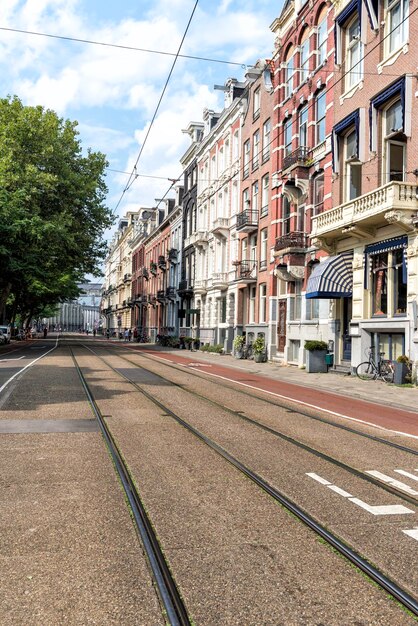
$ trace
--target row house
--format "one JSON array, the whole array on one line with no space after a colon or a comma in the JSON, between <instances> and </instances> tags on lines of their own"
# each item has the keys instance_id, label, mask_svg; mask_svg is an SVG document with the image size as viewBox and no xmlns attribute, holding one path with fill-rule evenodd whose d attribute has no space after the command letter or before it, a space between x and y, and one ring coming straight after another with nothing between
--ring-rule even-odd
<instances>
[{"instance_id":1,"label":"row house","mask_svg":"<svg viewBox=\"0 0 418 626\"><path fill-rule=\"evenodd\" d=\"M334 82L333 5L322 0L315 0L310 3L287 2L280 15L270 27L276 36L276 49L273 58L275 71L274 80L274 108L272 148L272 192L271 203L272 225L269 242L273 249L275 279L270 292L274 317L272 321L271 352L279 360L303 366L305 357L304 342L309 339L327 340L329 336L328 319L330 302L306 297L308 279L319 259L326 253L313 245L310 236L312 219L332 207L331 183L332 151L331 139L334 110L334 94L332 86Z\"/></svg>"},{"instance_id":2,"label":"row house","mask_svg":"<svg viewBox=\"0 0 418 626\"><path fill-rule=\"evenodd\" d=\"M105 276L101 304L101 315L107 329L114 333L123 328L131 326L131 309L132 305L131 292L132 260L132 250L130 244L130 239L138 216L138 212L128 212L126 216L119 220L118 227L109 248L109 252L105 262Z\"/></svg>"},{"instance_id":3,"label":"row house","mask_svg":"<svg viewBox=\"0 0 418 626\"><path fill-rule=\"evenodd\" d=\"M418 199L417 138L418 126L417 55L413 42L418 32L418 16L408 0L390 2L340 2L335 11L335 52L336 74L333 87L334 110L332 134L332 206L312 219L312 240L328 252L328 258L316 270L308 287L311 296L318 299L334 298L330 301L330 336L335 344L336 362L353 366L363 360L368 347L373 346L391 360L405 353L413 360L418 360L417 304L418 284Z\"/></svg>"},{"instance_id":4,"label":"row house","mask_svg":"<svg viewBox=\"0 0 418 626\"><path fill-rule=\"evenodd\" d=\"M237 323L236 334L245 334L248 344L259 335L263 337L270 353L275 339L271 324L272 316L268 305L274 300L269 298L274 286L273 282L272 247L271 242L272 216L270 201L273 110L274 86L274 70L272 61L259 60L246 74L247 81L241 119L241 163L239 173L239 205L236 217L236 230L238 237L238 245L233 261L235 275L237 310Z\"/></svg>"},{"instance_id":5,"label":"row house","mask_svg":"<svg viewBox=\"0 0 418 626\"><path fill-rule=\"evenodd\" d=\"M224 86L216 88L223 90L225 95L225 109L219 114L206 110L204 114L205 129L203 138L196 152L197 166L197 208L195 224L191 236L195 250L195 280L194 299L196 310L200 310L200 321L199 336L202 343L223 344L226 350L230 350L238 322L238 288L235 278L235 267L232 263L238 259L238 236L236 230L236 218L239 208L240 135L242 113L245 106L245 84L230 78Z\"/></svg>"}]
</instances>

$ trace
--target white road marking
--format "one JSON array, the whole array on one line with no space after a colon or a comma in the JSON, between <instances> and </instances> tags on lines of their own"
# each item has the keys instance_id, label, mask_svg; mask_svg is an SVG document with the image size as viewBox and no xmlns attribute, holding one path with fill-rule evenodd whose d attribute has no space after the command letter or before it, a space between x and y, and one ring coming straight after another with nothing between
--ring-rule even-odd
<instances>
[{"instance_id":1,"label":"white road marking","mask_svg":"<svg viewBox=\"0 0 418 626\"><path fill-rule=\"evenodd\" d=\"M188 366L191 367L213 367L209 364L197 363L188 363Z\"/></svg>"},{"instance_id":2,"label":"white road marking","mask_svg":"<svg viewBox=\"0 0 418 626\"><path fill-rule=\"evenodd\" d=\"M416 481L418 481L418 476L415 475L410 473L403 470L401 470L395 469L394 471L404 476L412 479ZM418 469L414 470L414 471L418 472Z\"/></svg>"},{"instance_id":3,"label":"white road marking","mask_svg":"<svg viewBox=\"0 0 418 626\"><path fill-rule=\"evenodd\" d=\"M418 541L418 527L415 527L415 528L407 530L406 530L401 531L405 534Z\"/></svg>"},{"instance_id":4,"label":"white road marking","mask_svg":"<svg viewBox=\"0 0 418 626\"><path fill-rule=\"evenodd\" d=\"M389 515L414 513L415 512L401 505L390 505L372 506L346 492L315 473L307 473L308 476L344 497L348 498L349 501L364 509L374 515Z\"/></svg>"},{"instance_id":5,"label":"white road marking","mask_svg":"<svg viewBox=\"0 0 418 626\"><path fill-rule=\"evenodd\" d=\"M320 483L324 485L331 485L332 483L321 477L315 473L307 473L308 477L309 476Z\"/></svg>"},{"instance_id":6,"label":"white road marking","mask_svg":"<svg viewBox=\"0 0 418 626\"><path fill-rule=\"evenodd\" d=\"M418 495L418 491L414 490L408 485L404 483L382 473L378 471L366 471L366 473L377 478L382 481L395 487L398 489L403 491L411 495ZM399 473L404 473L401 469Z\"/></svg>"},{"instance_id":7,"label":"white road marking","mask_svg":"<svg viewBox=\"0 0 418 626\"><path fill-rule=\"evenodd\" d=\"M322 411L327 414L370 426L381 430L415 439L418 439L418 435L414 435L406 432L393 430L362 419L356 418L350 416L326 409L320 406L298 400L296 398L269 391L255 385L252 385L210 372L207 372L207 375L231 382L251 389L255 389L262 392L282 399L289 400L295 403ZM154 357L163 361L168 361L180 366L184 364L174 362L168 358L153 354ZM412 414L412 410L404 409L404 411ZM297 386L302 386L295 383L285 383ZM187 368L187 363L183 365ZM234 366L234 370L239 367Z\"/></svg>"},{"instance_id":8,"label":"white road marking","mask_svg":"<svg viewBox=\"0 0 418 626\"><path fill-rule=\"evenodd\" d=\"M363 501L357 498L350 498L350 501L364 509L374 515L389 515L404 514L413 513L415 512L407 508L402 505L387 505L375 506L369 505Z\"/></svg>"},{"instance_id":9,"label":"white road marking","mask_svg":"<svg viewBox=\"0 0 418 626\"><path fill-rule=\"evenodd\" d=\"M55 346L49 350L39 357L38 357L32 361L20 370L17 372L4 383L0 388L0 394L12 380L22 373L28 368L35 364L38 361L43 358L57 347L58 343L58 338L55 345Z\"/></svg>"},{"instance_id":10,"label":"white road marking","mask_svg":"<svg viewBox=\"0 0 418 626\"><path fill-rule=\"evenodd\" d=\"M353 498L352 494L351 494L336 486L331 484L332 485L328 485L328 488L335 492L344 497L351 498Z\"/></svg>"},{"instance_id":11,"label":"white road marking","mask_svg":"<svg viewBox=\"0 0 418 626\"><path fill-rule=\"evenodd\" d=\"M0 362L6 362L11 361L20 360L24 358L24 356L19 356L21 357L16 357L12 358L14 357L7 359L0 359Z\"/></svg>"}]
</instances>

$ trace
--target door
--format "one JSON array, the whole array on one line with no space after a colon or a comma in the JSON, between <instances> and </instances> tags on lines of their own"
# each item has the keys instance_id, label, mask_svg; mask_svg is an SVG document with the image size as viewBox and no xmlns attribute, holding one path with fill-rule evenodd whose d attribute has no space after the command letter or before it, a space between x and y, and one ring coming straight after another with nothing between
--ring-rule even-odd
<instances>
[{"instance_id":1,"label":"door","mask_svg":"<svg viewBox=\"0 0 418 626\"><path fill-rule=\"evenodd\" d=\"M285 347L286 343L286 328L287 306L287 301L284 299L280 299L278 305L278 343L277 341L278 347L278 352L284 352Z\"/></svg>"},{"instance_id":2,"label":"door","mask_svg":"<svg viewBox=\"0 0 418 626\"><path fill-rule=\"evenodd\" d=\"M352 298L343 298L342 326L341 330L342 334L342 360L351 362L351 347L350 324L352 316Z\"/></svg>"}]
</instances>

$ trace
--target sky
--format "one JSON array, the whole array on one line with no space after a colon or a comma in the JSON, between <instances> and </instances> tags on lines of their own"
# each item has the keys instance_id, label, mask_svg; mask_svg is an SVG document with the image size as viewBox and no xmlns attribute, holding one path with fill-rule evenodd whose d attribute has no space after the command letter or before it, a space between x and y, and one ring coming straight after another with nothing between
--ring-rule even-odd
<instances>
[{"instance_id":1,"label":"sky","mask_svg":"<svg viewBox=\"0 0 418 626\"><path fill-rule=\"evenodd\" d=\"M17 95L25 105L41 105L56 112L60 117L77 121L83 150L102 151L107 157L106 183L108 187L107 206L119 217L141 206L156 206L155 199L163 197L170 187L170 179L180 178L182 171L179 160L190 144L189 136L181 132L192 122L202 122L203 109L223 110L223 92L214 89L215 84L222 85L231 77L243 80L246 69L259 59L271 57L275 39L269 27L279 14L282 3L269 0L199 0L179 54L228 61L223 63L178 57L157 113L156 109L195 5L195 0L126 0L119 2L108 0L0 0L0 96ZM126 187L140 152L140 157L135 171L138 175L126 191ZM123 49L117 46L146 49L170 54ZM69 39L87 40L107 45L98 45Z\"/></svg>"}]
</instances>

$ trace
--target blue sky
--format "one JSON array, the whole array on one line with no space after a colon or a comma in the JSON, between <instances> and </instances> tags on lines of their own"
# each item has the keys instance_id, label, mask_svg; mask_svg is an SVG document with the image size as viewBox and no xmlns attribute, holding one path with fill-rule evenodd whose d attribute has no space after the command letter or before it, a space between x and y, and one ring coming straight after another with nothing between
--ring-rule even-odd
<instances>
[{"instance_id":1,"label":"blue sky","mask_svg":"<svg viewBox=\"0 0 418 626\"><path fill-rule=\"evenodd\" d=\"M62 117L78 121L82 145L105 153L109 162L107 174L108 205L112 210L116 208L140 150L172 64L174 57L70 41L54 38L0 30L0 96L16 95L27 105L41 105L54 110ZM119 2L108 0L0 0L0 27L168 52L176 53L196 0L126 0ZM192 121L201 121L204 107L219 110L223 107L223 93L213 89L214 84L223 84L229 77L244 78L245 69L240 66L179 58L138 164L137 173L161 178L137 178L116 209L119 216L139 206L154 206L156 197L162 197L170 185L168 178L177 178L181 173L179 158L189 146L189 138L181 132ZM260 58L270 58L274 45L274 39L269 27L280 11L282 3L262 0L220 1L200 0L182 48L182 54L232 61L250 66Z\"/></svg>"}]
</instances>

